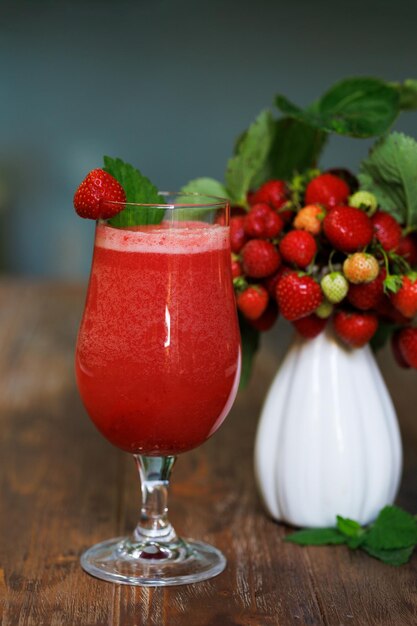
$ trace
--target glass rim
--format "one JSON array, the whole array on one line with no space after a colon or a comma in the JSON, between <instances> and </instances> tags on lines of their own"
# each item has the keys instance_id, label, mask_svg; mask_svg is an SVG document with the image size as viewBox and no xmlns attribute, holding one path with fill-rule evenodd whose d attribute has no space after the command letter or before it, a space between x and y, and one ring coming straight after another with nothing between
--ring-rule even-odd
<instances>
[{"instance_id":1,"label":"glass rim","mask_svg":"<svg viewBox=\"0 0 417 626\"><path fill-rule=\"evenodd\" d=\"M196 192L182 192L158 191L159 195L164 196L172 196L196 198L213 200L215 202L186 203L182 202L178 203L172 202L165 204L158 203L122 202L103 199L103 203L117 206L132 207L155 208L173 210L184 208L189 209L220 209L230 207L230 200L222 197L209 194L204 194Z\"/></svg>"}]
</instances>

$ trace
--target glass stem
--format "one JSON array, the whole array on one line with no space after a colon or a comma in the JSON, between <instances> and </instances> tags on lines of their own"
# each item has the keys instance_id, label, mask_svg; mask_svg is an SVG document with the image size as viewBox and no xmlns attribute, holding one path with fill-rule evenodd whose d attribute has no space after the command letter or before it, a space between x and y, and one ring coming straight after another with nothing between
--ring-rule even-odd
<instances>
[{"instance_id":1,"label":"glass stem","mask_svg":"<svg viewBox=\"0 0 417 626\"><path fill-rule=\"evenodd\" d=\"M156 457L152 456L134 455L141 481L142 502L139 522L134 532L134 541L145 542L170 543L178 539L174 529L168 519L168 494L170 474L176 460L175 456Z\"/></svg>"}]
</instances>

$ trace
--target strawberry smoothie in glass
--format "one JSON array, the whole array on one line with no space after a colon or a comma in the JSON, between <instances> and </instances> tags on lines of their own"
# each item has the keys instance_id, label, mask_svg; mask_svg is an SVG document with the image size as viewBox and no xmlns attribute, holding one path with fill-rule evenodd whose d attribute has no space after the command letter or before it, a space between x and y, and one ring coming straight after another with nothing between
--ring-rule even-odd
<instances>
[{"instance_id":1,"label":"strawberry smoothie in glass","mask_svg":"<svg viewBox=\"0 0 417 626\"><path fill-rule=\"evenodd\" d=\"M203 543L178 537L167 518L167 495L170 473L178 454L199 446L218 429L229 411L236 395L240 370L240 343L231 274L229 234L229 207L227 201L217 198L164 194L164 205L132 205L125 208L140 216L141 225L116 227L103 220L97 222L94 253L87 298L76 349L76 372L79 391L88 414L101 433L115 446L133 454L137 463L142 485L142 506L139 523L131 537L112 539L90 548L82 557L82 568L97 577L120 583L139 585L168 585L189 583L207 579L221 572L225 566L224 556L215 548Z\"/></svg>"}]
</instances>

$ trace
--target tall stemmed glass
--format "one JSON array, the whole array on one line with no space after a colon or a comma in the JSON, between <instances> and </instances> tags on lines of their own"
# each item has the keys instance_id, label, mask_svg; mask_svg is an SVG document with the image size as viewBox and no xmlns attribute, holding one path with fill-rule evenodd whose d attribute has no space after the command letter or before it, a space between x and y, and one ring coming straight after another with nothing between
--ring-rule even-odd
<instances>
[{"instance_id":1,"label":"tall stemmed glass","mask_svg":"<svg viewBox=\"0 0 417 626\"><path fill-rule=\"evenodd\" d=\"M236 395L240 369L240 344L231 275L228 220L229 206L226 200L196 195L163 194L166 205L129 205L125 208L142 224L118 227L103 221L97 222L94 253L87 297L76 348L76 372L79 391L88 414L101 433L114 445L134 455L141 481L142 503L138 525L130 537L112 539L93 546L81 556L82 568L96 577L119 583L154 586L190 583L207 579L221 572L227 563L220 550L201 542L178 537L167 517L167 499L170 474L177 455L200 445L218 429L229 411Z\"/></svg>"}]
</instances>

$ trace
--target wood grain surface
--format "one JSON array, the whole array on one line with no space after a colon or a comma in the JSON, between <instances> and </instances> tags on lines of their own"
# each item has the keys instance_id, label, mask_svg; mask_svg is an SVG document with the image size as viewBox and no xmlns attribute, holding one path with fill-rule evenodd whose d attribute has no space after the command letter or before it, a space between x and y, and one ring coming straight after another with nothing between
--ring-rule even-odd
<instances>
[{"instance_id":1,"label":"wood grain surface","mask_svg":"<svg viewBox=\"0 0 417 626\"><path fill-rule=\"evenodd\" d=\"M94 579L80 570L79 554L95 542L130 532L135 525L139 504L139 485L132 460L103 440L88 419L78 397L73 374L73 350L86 287L47 283L35 283L4 279L0 283L0 591L2 626L68 625L73 626L257 626L311 624L348 625L417 624L417 556L407 565L396 569L345 547L301 548L281 541L289 529L270 520L262 509L255 489L252 460L254 435L261 403L288 341L286 328L265 337L250 387L239 395L231 414L222 429L202 447L181 457L174 470L169 515L179 533L215 543L228 557L227 571L210 581L184 587L147 589L114 585ZM417 373L398 370L387 351L381 356L381 364L399 414L405 448L405 468L399 504L417 513Z\"/></svg>"}]
</instances>

